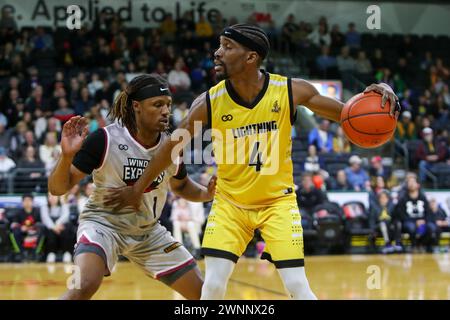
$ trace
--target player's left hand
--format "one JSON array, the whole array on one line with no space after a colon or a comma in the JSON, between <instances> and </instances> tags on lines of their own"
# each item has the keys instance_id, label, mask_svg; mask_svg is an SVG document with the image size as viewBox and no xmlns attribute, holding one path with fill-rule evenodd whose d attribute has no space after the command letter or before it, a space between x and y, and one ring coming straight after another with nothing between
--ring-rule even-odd
<instances>
[{"instance_id":1,"label":"player's left hand","mask_svg":"<svg viewBox=\"0 0 450 320\"><path fill-rule=\"evenodd\" d=\"M372 84L367 87L364 91L365 93L368 92L373 91L378 93L382 95L382 101L381 108L384 109L385 105L388 100L390 101L390 115L395 117L397 119L399 115L401 107L398 101L398 98L390 86L384 83L379 83L381 84Z\"/></svg>"},{"instance_id":2,"label":"player's left hand","mask_svg":"<svg viewBox=\"0 0 450 320\"><path fill-rule=\"evenodd\" d=\"M133 186L125 186L127 187L113 188L109 188L104 198L104 205L108 207L112 207L114 212L118 212L125 207L132 207L136 212L140 211L140 206L141 202L142 194L135 194Z\"/></svg>"}]
</instances>

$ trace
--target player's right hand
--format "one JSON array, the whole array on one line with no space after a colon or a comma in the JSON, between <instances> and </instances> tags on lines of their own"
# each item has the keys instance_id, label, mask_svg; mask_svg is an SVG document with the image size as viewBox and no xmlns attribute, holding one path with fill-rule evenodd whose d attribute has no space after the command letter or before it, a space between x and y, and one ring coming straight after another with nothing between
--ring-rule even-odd
<instances>
[{"instance_id":1,"label":"player's right hand","mask_svg":"<svg viewBox=\"0 0 450 320\"><path fill-rule=\"evenodd\" d=\"M69 157L73 157L80 149L84 140L88 134L88 123L86 118L80 116L76 116L71 118L64 124L62 132L61 141L61 147L63 155Z\"/></svg>"}]
</instances>

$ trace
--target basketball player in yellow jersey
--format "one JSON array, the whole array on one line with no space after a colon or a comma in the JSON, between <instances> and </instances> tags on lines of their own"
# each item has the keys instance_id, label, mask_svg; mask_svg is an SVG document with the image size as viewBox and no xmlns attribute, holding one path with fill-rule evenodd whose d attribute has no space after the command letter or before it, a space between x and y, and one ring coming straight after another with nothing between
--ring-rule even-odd
<instances>
[{"instance_id":1,"label":"basketball player in yellow jersey","mask_svg":"<svg viewBox=\"0 0 450 320\"><path fill-rule=\"evenodd\" d=\"M206 268L205 280L202 290L202 299L224 299L227 283L236 263L251 239L256 228L260 229L266 245L263 257L274 263L290 296L295 299L316 299L309 286L305 273L301 219L294 192L293 173L291 157L291 127L295 118L295 106L304 105L320 116L338 122L343 103L320 95L313 85L304 80L288 78L260 70L260 66L269 51L269 42L263 30L252 25L238 24L225 29L220 36L220 46L215 53L215 72L224 80L198 97L193 103L187 118L183 120L172 136L186 129L191 135L199 133L194 131L196 120L212 128L214 154L218 164L216 193L206 229L202 245ZM167 141L148 165L143 174L133 187L111 190L108 204L120 208L124 206L135 206L146 186L173 161L171 155L179 141ZM391 88L384 83L368 86L367 91L375 90L383 95L383 104L389 99L393 107L390 112L393 117L396 97ZM190 139L185 139L182 144L186 145Z\"/></svg>"}]
</instances>

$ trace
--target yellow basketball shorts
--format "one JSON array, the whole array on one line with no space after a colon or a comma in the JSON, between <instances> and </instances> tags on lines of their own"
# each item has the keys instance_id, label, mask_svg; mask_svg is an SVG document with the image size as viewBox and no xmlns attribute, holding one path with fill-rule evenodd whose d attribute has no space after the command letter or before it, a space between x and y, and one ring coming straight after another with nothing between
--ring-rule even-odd
<instances>
[{"instance_id":1,"label":"yellow basketball shorts","mask_svg":"<svg viewBox=\"0 0 450 320\"><path fill-rule=\"evenodd\" d=\"M273 263L278 268L303 267L304 261L303 232L300 213L296 201L290 201L273 206L254 209L245 209L238 207L216 194L206 226L201 250L203 255L228 259L236 263L246 249L248 244L253 238L255 229L259 229L266 245L261 259L266 259Z\"/></svg>"}]
</instances>

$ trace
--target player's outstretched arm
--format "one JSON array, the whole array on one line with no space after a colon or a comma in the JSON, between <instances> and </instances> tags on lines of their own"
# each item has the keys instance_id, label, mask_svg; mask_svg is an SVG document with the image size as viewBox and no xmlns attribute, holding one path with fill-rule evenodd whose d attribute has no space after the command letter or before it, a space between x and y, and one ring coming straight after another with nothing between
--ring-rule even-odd
<instances>
[{"instance_id":1,"label":"player's outstretched arm","mask_svg":"<svg viewBox=\"0 0 450 320\"><path fill-rule=\"evenodd\" d=\"M181 122L176 130L172 133L172 137L182 136L187 138L180 141L170 139L166 139L148 164L142 175L132 187L127 187L111 189L109 194L105 198L104 205L113 207L114 210L117 211L124 207L129 206L139 210L142 195L144 191L159 174L167 168L170 164L174 163L180 152L191 140L194 135L201 133L201 130L195 132L196 127L194 123L199 122L206 124L208 120L206 97L206 92L195 99L191 106L190 111L186 118Z\"/></svg>"},{"instance_id":2,"label":"player's outstretched arm","mask_svg":"<svg viewBox=\"0 0 450 320\"><path fill-rule=\"evenodd\" d=\"M217 177L213 176L210 180L208 186L204 186L194 181L187 176L185 178L180 180L173 178L170 181L170 185L171 189L176 195L193 202L207 202L212 201L215 193L215 190Z\"/></svg>"},{"instance_id":3,"label":"player's outstretched arm","mask_svg":"<svg viewBox=\"0 0 450 320\"><path fill-rule=\"evenodd\" d=\"M303 105L307 107L316 114L331 121L340 122L340 116L344 103L338 100L323 96L322 96L312 84L302 79L292 79L292 89L294 105ZM390 86L384 83L379 84L373 84L367 87L364 92L374 91L382 94L382 107L383 109L387 100L390 100L391 109L390 110L392 116L396 111L396 102L398 99Z\"/></svg>"},{"instance_id":4,"label":"player's outstretched arm","mask_svg":"<svg viewBox=\"0 0 450 320\"><path fill-rule=\"evenodd\" d=\"M88 133L87 119L76 115L66 122L63 127L61 141L61 146L62 152L57 164L48 179L48 189L51 194L56 195L63 195L69 191L72 187L87 175L72 165L72 161L76 153L80 150L84 140Z\"/></svg>"}]
</instances>

